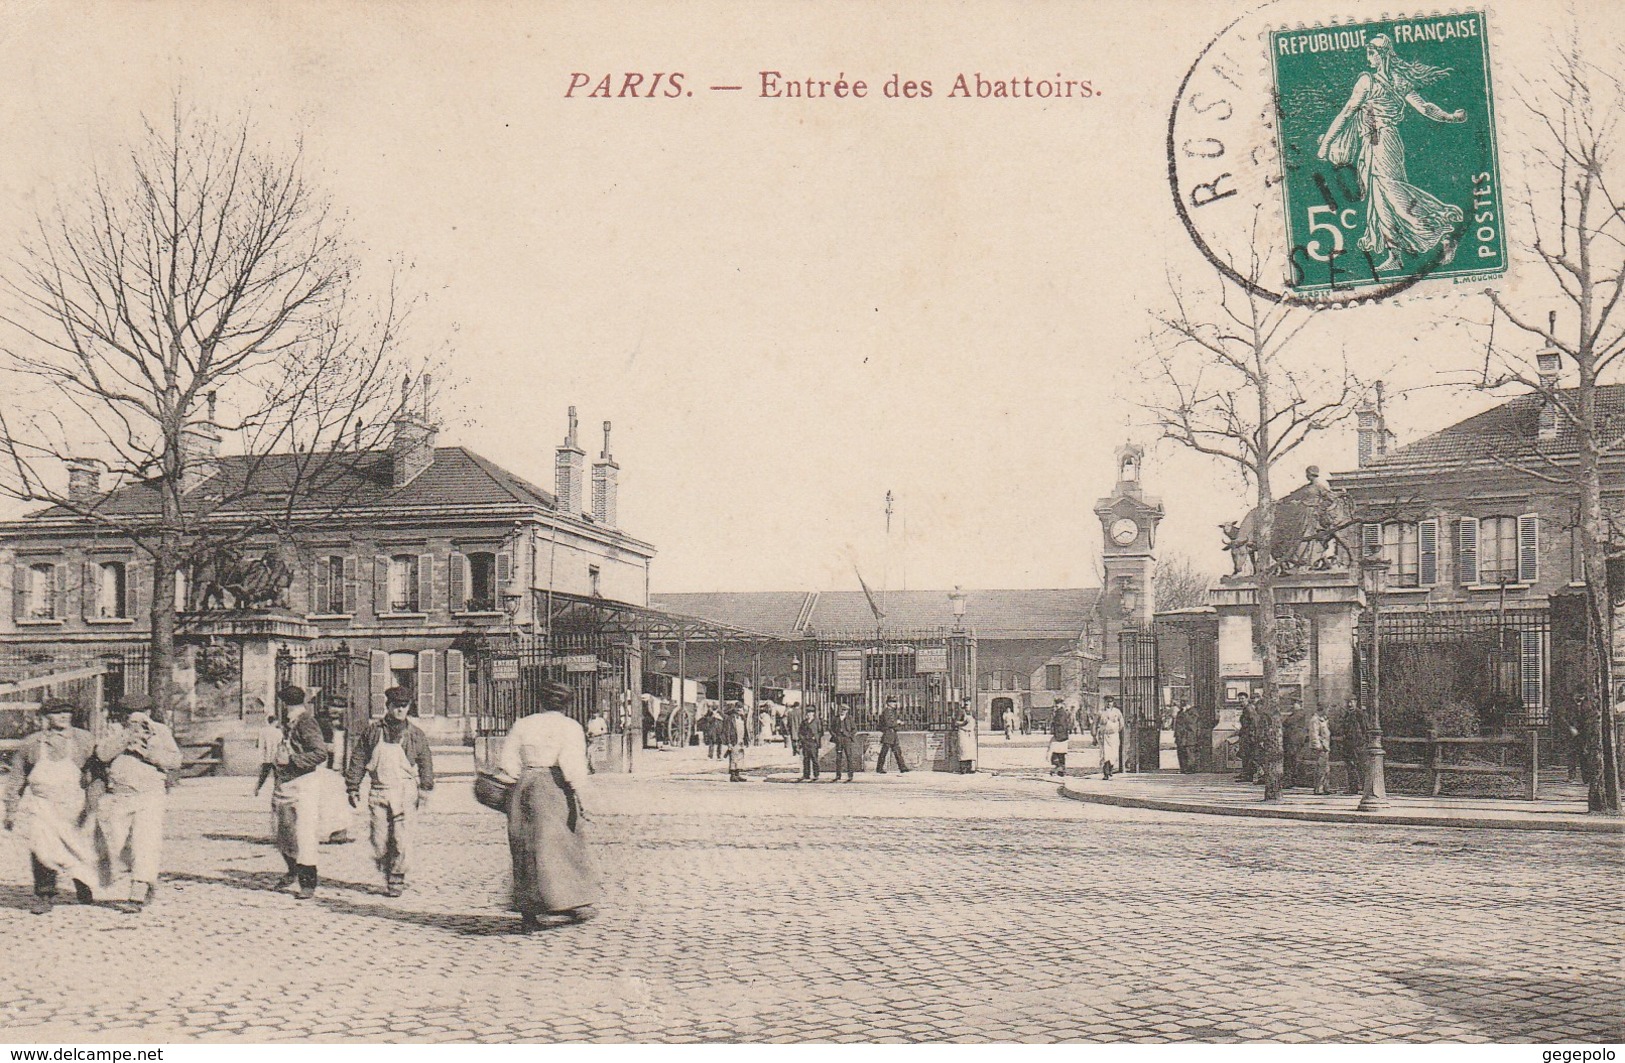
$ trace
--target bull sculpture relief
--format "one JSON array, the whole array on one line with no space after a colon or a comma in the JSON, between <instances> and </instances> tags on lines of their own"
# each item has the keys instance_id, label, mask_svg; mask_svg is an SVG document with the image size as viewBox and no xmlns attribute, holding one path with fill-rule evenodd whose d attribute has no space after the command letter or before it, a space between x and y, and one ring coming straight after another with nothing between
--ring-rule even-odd
<instances>
[{"instance_id":1,"label":"bull sculpture relief","mask_svg":"<svg viewBox=\"0 0 1625 1063\"><path fill-rule=\"evenodd\" d=\"M287 607L287 590L292 583L297 561L296 549L289 543L280 541L268 547L261 556L247 557L239 548L224 545L216 548L193 566L188 606L191 611L240 610Z\"/></svg>"},{"instance_id":2,"label":"bull sculpture relief","mask_svg":"<svg viewBox=\"0 0 1625 1063\"><path fill-rule=\"evenodd\" d=\"M1276 572L1348 570L1357 556L1351 538L1356 519L1352 504L1321 481L1318 467L1310 466L1306 471L1307 483L1275 503L1273 527L1267 550L1258 540L1256 507L1239 522L1227 522L1219 526L1225 537L1224 549L1232 556L1232 577L1256 576L1262 557Z\"/></svg>"}]
</instances>

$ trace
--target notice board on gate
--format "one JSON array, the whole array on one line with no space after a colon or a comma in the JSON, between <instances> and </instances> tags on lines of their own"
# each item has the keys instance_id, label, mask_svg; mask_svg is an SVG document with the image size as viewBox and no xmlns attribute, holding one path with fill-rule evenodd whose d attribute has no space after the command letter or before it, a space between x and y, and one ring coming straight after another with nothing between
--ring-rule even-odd
<instances>
[{"instance_id":1,"label":"notice board on gate","mask_svg":"<svg viewBox=\"0 0 1625 1063\"><path fill-rule=\"evenodd\" d=\"M834 660L835 668L835 694L857 694L863 692L864 668L864 657L861 649L844 649L836 651Z\"/></svg>"}]
</instances>

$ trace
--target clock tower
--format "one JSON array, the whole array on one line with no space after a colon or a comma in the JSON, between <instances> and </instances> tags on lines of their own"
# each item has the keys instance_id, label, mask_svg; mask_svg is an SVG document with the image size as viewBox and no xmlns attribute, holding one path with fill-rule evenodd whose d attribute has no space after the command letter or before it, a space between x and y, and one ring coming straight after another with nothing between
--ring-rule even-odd
<instances>
[{"instance_id":1,"label":"clock tower","mask_svg":"<svg viewBox=\"0 0 1625 1063\"><path fill-rule=\"evenodd\" d=\"M1115 672L1118 634L1128 628L1149 633L1155 609L1153 587L1156 535L1165 510L1160 499L1145 493L1142 480L1145 450L1130 442L1116 449L1116 482L1113 492L1096 503L1094 510L1101 523L1103 538L1102 552L1104 573L1100 607L1104 629L1107 672Z\"/></svg>"}]
</instances>

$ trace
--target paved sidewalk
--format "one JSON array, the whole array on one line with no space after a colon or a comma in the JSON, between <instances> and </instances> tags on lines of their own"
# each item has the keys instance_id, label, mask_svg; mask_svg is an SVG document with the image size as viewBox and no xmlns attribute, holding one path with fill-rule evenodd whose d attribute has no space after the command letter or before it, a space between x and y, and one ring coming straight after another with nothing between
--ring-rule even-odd
<instances>
[{"instance_id":1,"label":"paved sidewalk","mask_svg":"<svg viewBox=\"0 0 1625 1063\"><path fill-rule=\"evenodd\" d=\"M1167 811L1324 822L1612 833L1625 833L1625 819L1586 815L1583 799L1529 801L1473 797L1417 797L1389 794L1390 807L1382 812L1359 812L1359 796L1346 794L1316 795L1304 789L1289 790L1278 804L1263 804L1261 787L1235 781L1230 775L1186 774L1166 771L1142 775L1118 773L1109 783L1097 776L1067 778L1063 787L1065 797L1092 803Z\"/></svg>"}]
</instances>

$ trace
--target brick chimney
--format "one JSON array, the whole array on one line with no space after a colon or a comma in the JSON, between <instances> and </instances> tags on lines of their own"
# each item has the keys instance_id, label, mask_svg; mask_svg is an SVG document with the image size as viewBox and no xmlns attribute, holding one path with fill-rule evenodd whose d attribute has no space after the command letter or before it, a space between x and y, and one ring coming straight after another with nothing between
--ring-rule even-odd
<instances>
[{"instance_id":1,"label":"brick chimney","mask_svg":"<svg viewBox=\"0 0 1625 1063\"><path fill-rule=\"evenodd\" d=\"M594 462L592 472L593 485L592 512L595 521L607 527L616 527L618 516L618 475L619 467L612 457L610 445L611 422L606 420L603 424L604 442L599 459Z\"/></svg>"},{"instance_id":2,"label":"brick chimney","mask_svg":"<svg viewBox=\"0 0 1625 1063\"><path fill-rule=\"evenodd\" d=\"M392 422L393 434L390 446L392 479L392 485L397 488L410 483L433 464L438 427L434 422L430 397L431 377L427 373L420 380L420 395L414 398L410 378L403 379L401 408Z\"/></svg>"},{"instance_id":3,"label":"brick chimney","mask_svg":"<svg viewBox=\"0 0 1625 1063\"><path fill-rule=\"evenodd\" d=\"M70 501L78 505L85 506L91 505L103 495L101 479L105 466L100 460L92 458L70 458L65 463L68 475L68 493Z\"/></svg>"},{"instance_id":4,"label":"brick chimney","mask_svg":"<svg viewBox=\"0 0 1625 1063\"><path fill-rule=\"evenodd\" d=\"M188 494L217 473L221 437L217 424L217 394L212 390L206 395L207 417L203 422L188 425L183 429L181 445L181 494Z\"/></svg>"},{"instance_id":5,"label":"brick chimney","mask_svg":"<svg viewBox=\"0 0 1625 1063\"><path fill-rule=\"evenodd\" d=\"M1556 401L1551 394L1559 388L1561 372L1561 353L1554 349L1546 349L1536 355L1540 400L1538 438L1542 441L1553 441L1558 437L1559 417Z\"/></svg>"},{"instance_id":6,"label":"brick chimney","mask_svg":"<svg viewBox=\"0 0 1625 1063\"><path fill-rule=\"evenodd\" d=\"M1384 402L1384 384L1377 380L1374 391L1374 397L1370 398L1356 411L1358 448L1357 465L1364 468L1387 454L1392 437L1386 425Z\"/></svg>"},{"instance_id":7,"label":"brick chimney","mask_svg":"<svg viewBox=\"0 0 1625 1063\"><path fill-rule=\"evenodd\" d=\"M578 424L576 407L570 406L568 412L568 433L564 443L556 449L555 472L555 489L558 510L572 517L583 516L585 480L585 453L578 444L577 437Z\"/></svg>"}]
</instances>

